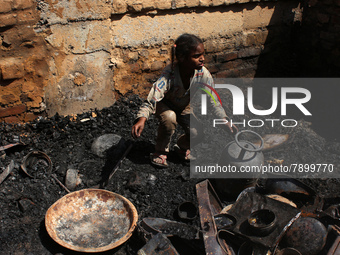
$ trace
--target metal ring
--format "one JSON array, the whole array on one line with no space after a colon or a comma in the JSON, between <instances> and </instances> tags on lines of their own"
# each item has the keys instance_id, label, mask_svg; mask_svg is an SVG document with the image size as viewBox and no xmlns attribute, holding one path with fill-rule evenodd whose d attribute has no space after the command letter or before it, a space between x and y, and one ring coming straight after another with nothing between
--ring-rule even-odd
<instances>
[{"instance_id":1,"label":"metal ring","mask_svg":"<svg viewBox=\"0 0 340 255\"><path fill-rule=\"evenodd\" d=\"M45 153L41 151L31 151L24 157L23 162L21 166L21 168L24 172L26 174L30 177L33 178L35 178L32 174L28 172L28 169L27 169L31 162L29 161L32 160L34 158L41 159L45 160L47 164L45 172L47 174L51 174L52 170L52 162L48 155Z\"/></svg>"},{"instance_id":2,"label":"metal ring","mask_svg":"<svg viewBox=\"0 0 340 255\"><path fill-rule=\"evenodd\" d=\"M264 142L261 136L257 133L253 131L249 130L243 130L239 132L235 135L235 141L236 143L240 148L250 152L258 152L262 150L264 145ZM238 141L238 136L242 134L243 133L249 133L253 134L258 137L260 138L261 142L260 146L257 148L251 149L253 148L247 148L240 144L239 139Z\"/></svg>"}]
</instances>

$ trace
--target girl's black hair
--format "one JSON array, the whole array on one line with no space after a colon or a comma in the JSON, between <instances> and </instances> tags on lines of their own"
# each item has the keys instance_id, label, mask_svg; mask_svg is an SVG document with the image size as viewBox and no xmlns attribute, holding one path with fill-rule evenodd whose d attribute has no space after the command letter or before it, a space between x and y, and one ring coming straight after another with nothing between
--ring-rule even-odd
<instances>
[{"instance_id":1,"label":"girl's black hair","mask_svg":"<svg viewBox=\"0 0 340 255\"><path fill-rule=\"evenodd\" d=\"M175 55L178 60L181 57L187 57L192 51L196 50L197 46L203 42L200 38L195 35L186 33L180 36L176 39L175 44L172 48L171 59L172 66L172 70L174 70L174 67Z\"/></svg>"}]
</instances>

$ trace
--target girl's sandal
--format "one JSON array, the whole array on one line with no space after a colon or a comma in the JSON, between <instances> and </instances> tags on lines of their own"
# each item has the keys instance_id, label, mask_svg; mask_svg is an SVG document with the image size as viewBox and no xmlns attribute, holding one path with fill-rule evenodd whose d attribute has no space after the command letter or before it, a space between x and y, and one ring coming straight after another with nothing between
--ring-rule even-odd
<instances>
[{"instance_id":1,"label":"girl's sandal","mask_svg":"<svg viewBox=\"0 0 340 255\"><path fill-rule=\"evenodd\" d=\"M183 160L188 162L196 160L196 159L192 154L191 156L191 152L188 148L188 150L181 149L177 144L175 146L174 144L174 149L178 156Z\"/></svg>"},{"instance_id":2,"label":"girl's sandal","mask_svg":"<svg viewBox=\"0 0 340 255\"><path fill-rule=\"evenodd\" d=\"M167 159L167 155L156 153L151 153L150 156L151 164L157 167L162 168L167 168L168 166L166 159Z\"/></svg>"}]
</instances>

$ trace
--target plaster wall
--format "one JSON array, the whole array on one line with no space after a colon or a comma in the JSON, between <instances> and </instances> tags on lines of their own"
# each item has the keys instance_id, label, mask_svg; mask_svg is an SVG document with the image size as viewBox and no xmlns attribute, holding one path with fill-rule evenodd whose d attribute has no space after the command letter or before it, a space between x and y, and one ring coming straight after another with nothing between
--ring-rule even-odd
<instances>
[{"instance_id":1,"label":"plaster wall","mask_svg":"<svg viewBox=\"0 0 340 255\"><path fill-rule=\"evenodd\" d=\"M214 77L255 77L258 70L258 61L261 56L277 51L279 45L289 43L291 39L289 31L292 26L301 20L302 10L299 1L202 0L177 0L167 1L141 0L137 1L127 0L76 0L4 0L3 7L0 11L0 68L1 72L0 85L0 120L8 122L28 121L42 115L53 115L57 112L62 115L70 115L110 106L114 103L117 97L126 96L132 93L145 97L151 85L157 78L161 71L170 61L170 49L174 39L184 32L195 33L204 40L207 66Z\"/></svg>"}]
</instances>

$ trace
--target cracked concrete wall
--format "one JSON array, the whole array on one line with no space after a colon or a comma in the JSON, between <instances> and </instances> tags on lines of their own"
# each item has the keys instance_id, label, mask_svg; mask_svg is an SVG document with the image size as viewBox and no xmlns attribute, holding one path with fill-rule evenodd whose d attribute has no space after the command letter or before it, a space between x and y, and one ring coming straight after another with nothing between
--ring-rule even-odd
<instances>
[{"instance_id":1,"label":"cracked concrete wall","mask_svg":"<svg viewBox=\"0 0 340 255\"><path fill-rule=\"evenodd\" d=\"M41 10L40 15L41 28L45 30L46 35L45 40L53 50L50 60L50 82L45 88L46 109L49 115L57 113L64 115L69 115L110 106L115 102L113 72L110 62L112 49L111 22L110 18L112 10L112 1L88 1L39 1L38 4Z\"/></svg>"},{"instance_id":2,"label":"cracked concrete wall","mask_svg":"<svg viewBox=\"0 0 340 255\"><path fill-rule=\"evenodd\" d=\"M3 7L0 11L0 50L1 90L0 119L8 122L27 121L44 114L53 115L57 112L62 115L69 115L110 106L115 102L117 96L125 96L134 93L145 97L152 83L170 60L170 47L175 38L185 32L197 34L204 40L206 51L207 66L215 77L255 77L258 60L261 54L266 52L268 42L276 49L278 39L270 38L269 30L281 33L282 28L295 22L301 15L299 1L203 0L114 0L4 0ZM278 37L284 44L290 34L285 37Z\"/></svg>"}]
</instances>

